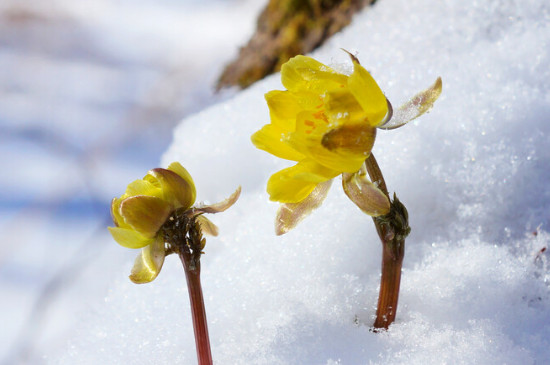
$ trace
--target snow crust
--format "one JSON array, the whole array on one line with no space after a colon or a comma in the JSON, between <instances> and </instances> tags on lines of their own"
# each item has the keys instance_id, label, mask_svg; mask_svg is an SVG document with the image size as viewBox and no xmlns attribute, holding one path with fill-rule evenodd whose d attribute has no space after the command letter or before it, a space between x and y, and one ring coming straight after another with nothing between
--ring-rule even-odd
<instances>
[{"instance_id":1,"label":"snow crust","mask_svg":"<svg viewBox=\"0 0 550 365\"><path fill-rule=\"evenodd\" d=\"M213 355L216 364L541 364L550 362L550 311L548 255L550 212L549 168L550 164L550 5L544 1L383 0L355 17L352 24L313 54L318 60L343 67L349 62L341 47L355 53L396 107L441 76L444 91L431 113L400 129L379 132L374 151L391 191L395 191L409 210L412 231L407 243L397 320L386 333L373 333L370 328L374 317L379 282L381 247L370 218L359 211L345 196L338 182L334 184L325 203L290 233L276 238L273 225L277 205L268 201L265 185L269 175L291 164L253 148L249 136L270 120L263 93L282 88L279 75L274 75L229 99L183 120L175 130L173 143L162 158L162 166L179 160L195 178L199 199L213 202L226 197L240 184L244 192L235 207L212 218L220 227L220 237L209 239L202 260L202 275ZM135 286L126 277L133 261L95 274L94 280L117 277L104 300L93 303L67 347L52 350L47 359L56 364L190 364L195 362L194 340L183 271L176 257L169 257L159 277L150 285Z\"/></svg>"}]
</instances>

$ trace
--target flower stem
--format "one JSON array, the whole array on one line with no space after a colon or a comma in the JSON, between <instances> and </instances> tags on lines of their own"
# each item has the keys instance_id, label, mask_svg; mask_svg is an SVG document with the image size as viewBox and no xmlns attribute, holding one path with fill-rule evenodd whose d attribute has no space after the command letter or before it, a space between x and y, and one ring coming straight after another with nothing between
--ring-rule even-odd
<instances>
[{"instance_id":1,"label":"flower stem","mask_svg":"<svg viewBox=\"0 0 550 365\"><path fill-rule=\"evenodd\" d=\"M387 243L383 242L382 269L380 288L376 315L376 319L374 323L374 327L388 329L389 325L395 320L397 309L400 285L402 264L404 256L404 243L401 247L399 254L395 256L392 253Z\"/></svg>"},{"instance_id":2,"label":"flower stem","mask_svg":"<svg viewBox=\"0 0 550 365\"><path fill-rule=\"evenodd\" d=\"M180 251L179 256L182 262L185 272L191 308L197 355L199 365L213 365L208 332L207 321L203 297L200 279L200 261L198 260L192 264L193 260L192 255L189 251Z\"/></svg>"},{"instance_id":3,"label":"flower stem","mask_svg":"<svg viewBox=\"0 0 550 365\"><path fill-rule=\"evenodd\" d=\"M373 182L377 183L379 188L381 189L391 202L390 212L383 216L373 218L376 229L382 243L382 261L380 289L376 314L376 319L374 323L374 328L379 329L388 329L389 325L395 320L397 309L401 276L401 272L405 249L405 239L410 231L408 224L408 214L404 205L394 196L393 202L390 198L383 176L379 167L373 154L371 153L365 162L368 174Z\"/></svg>"}]
</instances>

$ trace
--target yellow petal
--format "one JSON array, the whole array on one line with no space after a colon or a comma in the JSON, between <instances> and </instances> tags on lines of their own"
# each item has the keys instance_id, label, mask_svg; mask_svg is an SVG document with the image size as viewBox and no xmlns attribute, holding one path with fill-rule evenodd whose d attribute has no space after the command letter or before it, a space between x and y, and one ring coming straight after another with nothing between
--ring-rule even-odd
<instances>
[{"instance_id":1,"label":"yellow petal","mask_svg":"<svg viewBox=\"0 0 550 365\"><path fill-rule=\"evenodd\" d=\"M285 203L281 205L277 213L275 224L275 230L277 235L281 235L286 233L292 229L302 220L310 214L314 210L320 206L326 197L331 186L332 180L329 180L318 184L306 198L297 203Z\"/></svg>"},{"instance_id":2,"label":"yellow petal","mask_svg":"<svg viewBox=\"0 0 550 365\"><path fill-rule=\"evenodd\" d=\"M386 99L380 88L369 72L356 62L354 62L354 71L348 80L348 86L351 92L367 115L369 125L375 127L379 125L383 120L388 111L388 107Z\"/></svg>"},{"instance_id":3,"label":"yellow petal","mask_svg":"<svg viewBox=\"0 0 550 365\"><path fill-rule=\"evenodd\" d=\"M174 172L180 176L183 179L191 186L194 193L195 195L195 185L193 180L189 172L178 162L172 162L168 167L167 169ZM193 198L193 203L195 199L196 198Z\"/></svg>"},{"instance_id":4,"label":"yellow petal","mask_svg":"<svg viewBox=\"0 0 550 365\"><path fill-rule=\"evenodd\" d=\"M267 187L267 191L270 195L270 200L285 203L298 203L307 197L319 183L324 182L333 178L339 174L339 172L327 168L319 164L312 160L306 159L292 167L284 169L272 175L268 181Z\"/></svg>"},{"instance_id":5,"label":"yellow petal","mask_svg":"<svg viewBox=\"0 0 550 365\"><path fill-rule=\"evenodd\" d=\"M120 207L120 214L126 223L146 238L153 238L169 216L173 208L165 201L157 197L145 196L141 195L127 198L122 201Z\"/></svg>"},{"instance_id":6,"label":"yellow petal","mask_svg":"<svg viewBox=\"0 0 550 365\"><path fill-rule=\"evenodd\" d=\"M142 249L140 254L136 259L130 275L129 277L131 281L137 284L149 283L155 279L160 272L164 262L165 256L165 245L163 237L157 237L152 244Z\"/></svg>"},{"instance_id":7,"label":"yellow petal","mask_svg":"<svg viewBox=\"0 0 550 365\"><path fill-rule=\"evenodd\" d=\"M265 94L265 98L269 107L271 123L275 125L285 133L293 131L295 128L295 116L302 109L297 98L291 92L287 91L274 90Z\"/></svg>"},{"instance_id":8,"label":"yellow petal","mask_svg":"<svg viewBox=\"0 0 550 365\"><path fill-rule=\"evenodd\" d=\"M298 101L300 108L299 112L306 111L311 111L316 112L324 110L324 102L326 94L330 91L324 90L316 92L308 90L299 90L291 92ZM338 89L342 89L339 86Z\"/></svg>"},{"instance_id":9,"label":"yellow petal","mask_svg":"<svg viewBox=\"0 0 550 365\"><path fill-rule=\"evenodd\" d=\"M152 243L154 239L145 237L138 232L132 229L127 228L115 227L107 227L110 233L117 243L124 247L131 248L135 249L144 247Z\"/></svg>"},{"instance_id":10,"label":"yellow petal","mask_svg":"<svg viewBox=\"0 0 550 365\"><path fill-rule=\"evenodd\" d=\"M205 234L210 235L215 237L218 236L219 230L217 226L206 217L203 215L199 215L196 219L200 226L201 230L202 233Z\"/></svg>"},{"instance_id":11,"label":"yellow petal","mask_svg":"<svg viewBox=\"0 0 550 365\"><path fill-rule=\"evenodd\" d=\"M346 126L327 131L324 135L319 136L315 135L308 136L300 135L290 135L289 142L294 147L300 147L308 158L329 169L340 172L354 172L358 170L370 153L375 137L376 129L365 126ZM351 134L351 139L345 138Z\"/></svg>"},{"instance_id":12,"label":"yellow petal","mask_svg":"<svg viewBox=\"0 0 550 365\"><path fill-rule=\"evenodd\" d=\"M120 198L113 198L111 204L111 215L113 222L114 223L116 227L121 227L128 228L125 223L123 219L120 215L119 208L120 210L120 206L122 199Z\"/></svg>"},{"instance_id":13,"label":"yellow petal","mask_svg":"<svg viewBox=\"0 0 550 365\"><path fill-rule=\"evenodd\" d=\"M323 110L315 111L309 111L303 111L298 114L296 118L296 132L289 134L290 136L295 135L301 135L307 138L317 136L319 137L325 134L328 130L330 126L328 119Z\"/></svg>"},{"instance_id":14,"label":"yellow petal","mask_svg":"<svg viewBox=\"0 0 550 365\"><path fill-rule=\"evenodd\" d=\"M309 158L330 169L342 172L354 172L358 170L370 153L375 139L376 129L363 122L361 123L347 123L335 128L328 122L325 115L319 112L313 112L307 111L299 114L297 121L297 131L288 135L288 144Z\"/></svg>"},{"instance_id":15,"label":"yellow petal","mask_svg":"<svg viewBox=\"0 0 550 365\"><path fill-rule=\"evenodd\" d=\"M342 182L345 193L363 212L371 216L378 216L387 214L390 210L390 202L387 196L374 184L367 178L365 172L361 171L353 174L344 173Z\"/></svg>"},{"instance_id":16,"label":"yellow petal","mask_svg":"<svg viewBox=\"0 0 550 365\"><path fill-rule=\"evenodd\" d=\"M217 213L222 212L226 210L230 207L235 204L239 197L241 192L241 187L239 186L233 194L228 198L218 203L213 204L200 207L193 208L193 211L200 213Z\"/></svg>"},{"instance_id":17,"label":"yellow petal","mask_svg":"<svg viewBox=\"0 0 550 365\"><path fill-rule=\"evenodd\" d=\"M324 100L325 113L332 125L340 125L349 122L357 122L359 121L364 122L367 116L366 112L362 108L352 93L347 89L337 90L328 92Z\"/></svg>"},{"instance_id":18,"label":"yellow petal","mask_svg":"<svg viewBox=\"0 0 550 365\"><path fill-rule=\"evenodd\" d=\"M270 124L264 126L262 129L253 134L251 138L252 142L257 148L270 153L280 158L296 161L303 159L304 155L297 151L288 144L284 142L285 138L284 131L274 125Z\"/></svg>"},{"instance_id":19,"label":"yellow petal","mask_svg":"<svg viewBox=\"0 0 550 365\"><path fill-rule=\"evenodd\" d=\"M391 120L378 128L389 130L398 128L417 118L423 114L430 111L433 105L440 95L442 91L442 82L441 77L438 77L434 84L427 89L417 94L410 100L402 106L396 111L395 111Z\"/></svg>"},{"instance_id":20,"label":"yellow petal","mask_svg":"<svg viewBox=\"0 0 550 365\"><path fill-rule=\"evenodd\" d=\"M291 59L282 66L281 73L282 84L289 90L293 91L302 90L310 90L318 92L322 94L328 90L339 88L346 84L348 76L336 72L329 67L317 61L310 57L299 55Z\"/></svg>"},{"instance_id":21,"label":"yellow petal","mask_svg":"<svg viewBox=\"0 0 550 365\"><path fill-rule=\"evenodd\" d=\"M323 105L321 96L317 93L306 90L288 91L273 90L265 94L265 98L269 107L271 123L277 126L286 132L290 132L295 130L295 120L298 113L304 110L313 110Z\"/></svg>"},{"instance_id":22,"label":"yellow petal","mask_svg":"<svg viewBox=\"0 0 550 365\"><path fill-rule=\"evenodd\" d=\"M177 208L189 208L194 203L196 196L196 192L194 184L188 172L178 163L172 165L172 167L182 171L178 173L167 169L157 168L149 171L149 175L156 179L160 185L165 201ZM181 177L179 173L183 175Z\"/></svg>"},{"instance_id":23,"label":"yellow petal","mask_svg":"<svg viewBox=\"0 0 550 365\"><path fill-rule=\"evenodd\" d=\"M329 122L322 110L318 111L304 111L298 114L296 122L296 131L293 133L289 133L287 139L287 143L305 156L312 157L308 147L310 145L320 145L323 136L329 129Z\"/></svg>"},{"instance_id":24,"label":"yellow petal","mask_svg":"<svg viewBox=\"0 0 550 365\"><path fill-rule=\"evenodd\" d=\"M111 203L111 214L113 221L117 227L127 228L131 228L124 220L120 214L120 206L122 201L129 197L140 195L153 196L160 198L164 198L160 187L156 186L149 181L141 179L134 181L128 185L125 193L119 198L114 198Z\"/></svg>"},{"instance_id":25,"label":"yellow petal","mask_svg":"<svg viewBox=\"0 0 550 365\"><path fill-rule=\"evenodd\" d=\"M150 182L146 180L141 179L132 182L128 186L125 193L122 198L123 199L132 196L141 195L156 196L160 198L162 197L162 193L161 189Z\"/></svg>"}]
</instances>

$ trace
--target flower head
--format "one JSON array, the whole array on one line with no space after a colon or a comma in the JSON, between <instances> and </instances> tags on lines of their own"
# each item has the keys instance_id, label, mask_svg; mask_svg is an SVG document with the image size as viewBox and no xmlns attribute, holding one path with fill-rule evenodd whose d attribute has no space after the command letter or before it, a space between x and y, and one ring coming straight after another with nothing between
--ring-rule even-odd
<instances>
[{"instance_id":1,"label":"flower head","mask_svg":"<svg viewBox=\"0 0 550 365\"><path fill-rule=\"evenodd\" d=\"M240 188L228 199L220 203L208 206L192 207L196 198L196 191L194 183L189 173L182 165L174 161L167 169L157 168L150 170L144 178L130 183L125 192L120 198L113 198L111 205L111 213L115 227L107 227L117 243L128 248L142 248L141 254L136 259L130 279L137 283L145 283L154 280L160 271L165 257L173 248L167 246L162 228L169 219L177 212L195 218L203 232L217 236L217 227L201 214L222 212L235 203L240 194Z\"/></svg>"},{"instance_id":2,"label":"flower head","mask_svg":"<svg viewBox=\"0 0 550 365\"><path fill-rule=\"evenodd\" d=\"M283 91L276 90L268 92L265 96L270 112L271 123L266 125L252 136L252 142L256 147L281 158L296 161L295 165L273 174L268 181L267 188L271 200L283 203L277 218L277 233L282 234L292 228L304 217L321 204L327 193L330 182L334 177L343 174L344 191L366 213L373 216L385 214L390 210L389 198L373 183L368 180L362 168L373 147L377 129L395 129L429 110L441 92L441 78L431 88L419 94L397 111L397 117L391 121L393 112L391 104L369 72L360 65L356 57L350 54L354 71L349 75L342 74L310 57L298 56L289 60L281 69L282 84L288 89Z\"/></svg>"},{"instance_id":3,"label":"flower head","mask_svg":"<svg viewBox=\"0 0 550 365\"><path fill-rule=\"evenodd\" d=\"M282 158L299 162L294 166L276 173L269 179L267 187L271 200L286 203L297 203L306 198L318 184L331 179L344 172L352 173L358 171L372 148L376 133L376 127L384 123L389 110L386 98L372 77L358 62L354 62L354 72L349 76L337 72L331 68L309 57L296 56L282 66L281 75L285 91L274 90L265 95L270 110L271 122L253 135L252 140L256 147Z\"/></svg>"}]
</instances>

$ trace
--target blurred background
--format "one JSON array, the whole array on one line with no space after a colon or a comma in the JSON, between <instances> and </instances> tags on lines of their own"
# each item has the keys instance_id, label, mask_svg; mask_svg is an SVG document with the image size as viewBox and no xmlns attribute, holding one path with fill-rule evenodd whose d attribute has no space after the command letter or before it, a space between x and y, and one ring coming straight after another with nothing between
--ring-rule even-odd
<instances>
[{"instance_id":1,"label":"blurred background","mask_svg":"<svg viewBox=\"0 0 550 365\"><path fill-rule=\"evenodd\" d=\"M39 363L46 361L42 356L46 347L63 347L56 338L67 338L87 300L87 294L98 290L79 286L79 277L92 276L105 265L132 264L134 253L117 246L108 236L106 228L110 223L109 205L112 198L123 193L127 184L159 165L160 157L171 141L171 129L183 118L231 95L235 91L214 92L217 77L254 31L257 14L266 3L260 0L47 0L2 0L0 8L0 166L2 177L0 181L0 322L0 364ZM108 290L108 283L98 282L99 292Z\"/></svg>"}]
</instances>

